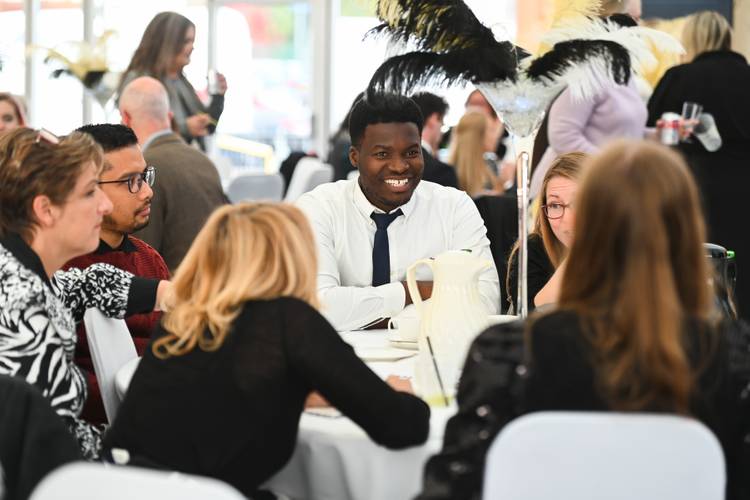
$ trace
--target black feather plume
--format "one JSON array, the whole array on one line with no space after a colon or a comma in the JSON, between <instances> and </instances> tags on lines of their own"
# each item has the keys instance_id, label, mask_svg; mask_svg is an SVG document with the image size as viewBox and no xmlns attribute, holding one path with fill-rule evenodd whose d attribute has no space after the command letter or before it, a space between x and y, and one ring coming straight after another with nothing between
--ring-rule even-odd
<instances>
[{"instance_id":1,"label":"black feather plume","mask_svg":"<svg viewBox=\"0 0 750 500\"><path fill-rule=\"evenodd\" d=\"M578 39L556 43L551 50L531 63L526 72L533 81L554 80L562 76L575 65L585 64L593 59L603 60L607 62L612 79L619 84L628 84L631 72L631 62L630 55L627 49L616 42L603 40L587 40Z\"/></svg>"},{"instance_id":2,"label":"black feather plume","mask_svg":"<svg viewBox=\"0 0 750 500\"><path fill-rule=\"evenodd\" d=\"M472 82L516 79L520 60L528 56L527 52L507 41L498 42L490 29L481 23L462 0L378 0L377 13L383 24L373 29L370 33L386 35L393 41L414 43L418 51L393 58L382 65L373 76L371 90L404 92L409 90L415 85L432 81L449 84L467 80ZM431 68L428 62L436 66Z\"/></svg>"},{"instance_id":3,"label":"black feather plume","mask_svg":"<svg viewBox=\"0 0 750 500\"><path fill-rule=\"evenodd\" d=\"M513 79L516 75L516 63L503 60L493 48L477 48L475 49L459 49L444 53L424 52L412 52L392 57L385 61L374 73L368 87L368 92L391 92L405 94L410 92L414 87L430 83L440 85L449 85L468 81L474 83Z\"/></svg>"},{"instance_id":4,"label":"black feather plume","mask_svg":"<svg viewBox=\"0 0 750 500\"><path fill-rule=\"evenodd\" d=\"M439 52L472 47L491 46L495 41L492 31L480 22L462 0L378 0L377 13L383 24L373 29L370 33L377 34L387 33L391 40L405 42L414 41L420 50Z\"/></svg>"}]
</instances>

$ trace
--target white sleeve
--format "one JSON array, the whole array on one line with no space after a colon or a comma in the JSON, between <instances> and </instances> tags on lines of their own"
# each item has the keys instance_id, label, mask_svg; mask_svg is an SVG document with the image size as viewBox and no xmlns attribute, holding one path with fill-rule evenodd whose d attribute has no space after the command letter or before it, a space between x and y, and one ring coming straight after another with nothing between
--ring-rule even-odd
<instances>
[{"instance_id":1,"label":"white sleeve","mask_svg":"<svg viewBox=\"0 0 750 500\"><path fill-rule=\"evenodd\" d=\"M479 280L479 289L482 300L490 314L497 314L500 309L500 289L498 273L492 255L485 225L474 203L468 195L462 192L462 198L456 207L453 230L453 246L457 249L471 249L473 254L492 263L492 266L483 271Z\"/></svg>"},{"instance_id":2,"label":"white sleeve","mask_svg":"<svg viewBox=\"0 0 750 500\"><path fill-rule=\"evenodd\" d=\"M337 331L352 330L366 326L380 319L391 317L403 309L405 302L405 291L400 281L375 287L342 286L336 255L333 214L328 213L321 204L310 196L302 195L295 204L307 215L316 238L318 265L317 286L322 307L321 312Z\"/></svg>"}]
</instances>

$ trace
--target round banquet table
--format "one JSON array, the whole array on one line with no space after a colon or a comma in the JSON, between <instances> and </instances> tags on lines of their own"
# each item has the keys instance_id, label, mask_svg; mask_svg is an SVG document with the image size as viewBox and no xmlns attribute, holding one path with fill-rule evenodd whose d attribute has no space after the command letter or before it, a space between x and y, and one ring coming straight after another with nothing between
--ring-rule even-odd
<instances>
[{"instance_id":1,"label":"round banquet table","mask_svg":"<svg viewBox=\"0 0 750 500\"><path fill-rule=\"evenodd\" d=\"M307 410L302 414L295 451L286 466L270 479L263 488L293 499L326 500L387 500L412 498L420 491L424 465L428 458L440 450L446 421L456 412L455 405L447 408L431 408L430 433L427 442L420 446L394 451L375 444L360 427L331 408ZM386 329L342 333L342 339L351 344L372 370L383 378L391 374L412 377L414 370L414 351L391 350ZM115 383L119 395L124 395L137 365L137 359L125 365L117 374ZM386 360L389 354L399 355L408 356L397 360Z\"/></svg>"},{"instance_id":2,"label":"round banquet table","mask_svg":"<svg viewBox=\"0 0 750 500\"><path fill-rule=\"evenodd\" d=\"M443 408L431 408L430 434L426 444L398 451L390 450L374 443L363 430L350 420L334 411L306 411L301 418L296 448L288 464L265 484L265 488L294 499L335 500L387 500L412 498L420 491L424 465L428 458L440 449L446 421L457 411L455 407ZM391 361L367 361L368 349L374 351L389 347L386 330L343 332L342 337L355 348L371 369L384 378L390 375L412 376L414 369L414 357Z\"/></svg>"}]
</instances>

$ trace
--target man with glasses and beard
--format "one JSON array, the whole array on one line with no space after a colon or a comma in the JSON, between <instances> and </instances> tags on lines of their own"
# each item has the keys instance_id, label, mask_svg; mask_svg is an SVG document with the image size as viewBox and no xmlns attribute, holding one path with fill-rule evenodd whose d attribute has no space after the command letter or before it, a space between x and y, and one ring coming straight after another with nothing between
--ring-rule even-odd
<instances>
[{"instance_id":1,"label":"man with glasses and beard","mask_svg":"<svg viewBox=\"0 0 750 500\"><path fill-rule=\"evenodd\" d=\"M154 193L151 188L155 177L155 168L146 164L134 132L126 126L113 124L85 125L76 131L89 134L104 150L104 168L98 185L111 200L114 210L103 218L98 249L92 253L75 258L65 265L65 269L74 267L84 269L95 263L107 263L141 277L170 280L169 270L164 260L156 250L131 234L149 224L151 201ZM86 373L90 393L82 414L84 419L94 422L107 422L92 363L85 331L82 323L77 330L78 340L74 362ZM148 344L153 328L160 319L161 312L151 312L131 316L125 319L137 350L140 356Z\"/></svg>"}]
</instances>

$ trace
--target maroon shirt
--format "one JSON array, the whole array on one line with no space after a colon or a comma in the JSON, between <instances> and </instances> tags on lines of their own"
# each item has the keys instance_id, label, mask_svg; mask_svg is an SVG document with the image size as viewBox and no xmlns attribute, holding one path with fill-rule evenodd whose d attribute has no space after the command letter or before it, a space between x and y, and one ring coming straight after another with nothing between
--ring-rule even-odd
<instances>
[{"instance_id":1,"label":"maroon shirt","mask_svg":"<svg viewBox=\"0 0 750 500\"><path fill-rule=\"evenodd\" d=\"M101 239L97 251L72 259L64 265L62 269L77 268L83 269L95 263L107 263L140 277L170 280L170 275L165 262L159 253L143 241L131 236L126 235L119 247L113 249ZM100 393L94 372L87 338L83 322L77 328L77 343L74 362L86 373L89 387L89 394L81 416L89 422L104 423L106 419ZM151 335L161 316L161 312L149 312L151 313L136 314L126 318L126 323L134 341L137 352L141 356L149 343Z\"/></svg>"}]
</instances>

